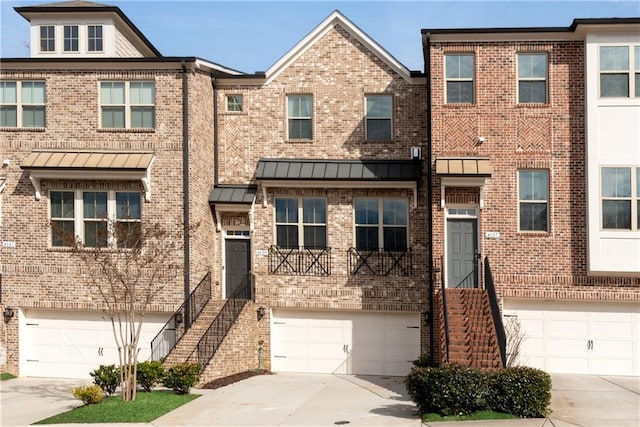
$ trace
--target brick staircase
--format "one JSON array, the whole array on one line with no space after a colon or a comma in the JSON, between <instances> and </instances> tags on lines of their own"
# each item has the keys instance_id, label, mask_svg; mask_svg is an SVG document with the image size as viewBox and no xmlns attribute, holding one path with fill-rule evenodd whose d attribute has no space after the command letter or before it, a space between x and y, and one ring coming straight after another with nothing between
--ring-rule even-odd
<instances>
[{"instance_id":1,"label":"brick staircase","mask_svg":"<svg viewBox=\"0 0 640 427\"><path fill-rule=\"evenodd\" d=\"M496 334L491 312L491 308L487 291L483 289L446 289L447 318L449 333L449 362L484 369L500 369L502 365Z\"/></svg>"}]
</instances>

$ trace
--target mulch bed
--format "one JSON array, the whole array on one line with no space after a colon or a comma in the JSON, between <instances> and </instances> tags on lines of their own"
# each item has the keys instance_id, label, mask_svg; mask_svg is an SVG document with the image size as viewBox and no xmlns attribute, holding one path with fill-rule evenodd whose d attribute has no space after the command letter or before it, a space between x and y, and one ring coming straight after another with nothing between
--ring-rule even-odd
<instances>
[{"instance_id":1,"label":"mulch bed","mask_svg":"<svg viewBox=\"0 0 640 427\"><path fill-rule=\"evenodd\" d=\"M272 372L262 369L258 369L254 370L246 371L224 377L218 378L214 380L203 385L201 388L206 389L215 389L229 385L249 378L254 376L261 375L271 375Z\"/></svg>"}]
</instances>

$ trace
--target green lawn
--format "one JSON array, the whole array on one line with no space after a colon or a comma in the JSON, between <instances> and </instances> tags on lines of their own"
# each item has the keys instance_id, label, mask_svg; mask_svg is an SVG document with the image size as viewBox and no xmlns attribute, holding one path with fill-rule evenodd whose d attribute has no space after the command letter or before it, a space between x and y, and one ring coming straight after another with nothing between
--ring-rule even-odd
<instances>
[{"instance_id":1,"label":"green lawn","mask_svg":"<svg viewBox=\"0 0 640 427\"><path fill-rule=\"evenodd\" d=\"M16 378L15 376L10 373L2 372L4 373L0 373L0 381L3 381L11 379Z\"/></svg>"},{"instance_id":2,"label":"green lawn","mask_svg":"<svg viewBox=\"0 0 640 427\"><path fill-rule=\"evenodd\" d=\"M520 418L514 415L504 413L496 412L489 410L483 410L467 415L457 416L459 415L446 416L444 417L436 413L430 413L422 415L422 422L435 421L457 421L480 420L510 419L515 419Z\"/></svg>"},{"instance_id":3,"label":"green lawn","mask_svg":"<svg viewBox=\"0 0 640 427\"><path fill-rule=\"evenodd\" d=\"M98 404L82 406L74 409L34 423L39 424L86 423L126 423L149 422L200 396L197 394L179 395L169 391L154 391L150 393L138 392L134 402L123 402L120 396L106 397L104 401Z\"/></svg>"}]
</instances>

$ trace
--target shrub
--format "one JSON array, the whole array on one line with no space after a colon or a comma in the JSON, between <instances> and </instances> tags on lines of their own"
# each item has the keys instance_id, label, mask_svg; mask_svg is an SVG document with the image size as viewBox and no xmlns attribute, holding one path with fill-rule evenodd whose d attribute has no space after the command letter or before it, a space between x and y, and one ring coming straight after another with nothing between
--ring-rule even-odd
<instances>
[{"instance_id":1,"label":"shrub","mask_svg":"<svg viewBox=\"0 0 640 427\"><path fill-rule=\"evenodd\" d=\"M419 356L419 358L412 361L414 367L424 368L427 367L435 367L436 365L433 360L433 359L430 355L424 354Z\"/></svg>"},{"instance_id":2,"label":"shrub","mask_svg":"<svg viewBox=\"0 0 640 427\"><path fill-rule=\"evenodd\" d=\"M158 361L146 361L137 364L137 382L146 392L150 392L152 388L162 380L165 374L163 365Z\"/></svg>"},{"instance_id":3,"label":"shrub","mask_svg":"<svg viewBox=\"0 0 640 427\"><path fill-rule=\"evenodd\" d=\"M491 374L488 379L489 393L487 397L487 402L491 410L509 413L525 418L546 416L549 412L552 385L550 376L545 372L534 368L519 366L504 369Z\"/></svg>"},{"instance_id":4,"label":"shrub","mask_svg":"<svg viewBox=\"0 0 640 427\"><path fill-rule=\"evenodd\" d=\"M447 364L436 368L414 368L405 379L408 393L416 404L421 413L434 412L444 416L451 415L468 414L485 407L487 390L486 376L478 369L451 364Z\"/></svg>"},{"instance_id":5,"label":"shrub","mask_svg":"<svg viewBox=\"0 0 640 427\"><path fill-rule=\"evenodd\" d=\"M191 387L195 386L198 382L201 374L201 368L199 364L195 363L196 364L180 364L170 367L166 372L163 381L163 385L168 388L170 388L179 394L188 394Z\"/></svg>"},{"instance_id":6,"label":"shrub","mask_svg":"<svg viewBox=\"0 0 640 427\"><path fill-rule=\"evenodd\" d=\"M94 383L102 389L106 393L112 396L121 382L120 369L114 365L100 365L99 368L90 373L91 377L94 379Z\"/></svg>"},{"instance_id":7,"label":"shrub","mask_svg":"<svg viewBox=\"0 0 640 427\"><path fill-rule=\"evenodd\" d=\"M80 386L72 389L73 396L79 399L86 405L91 404L95 404L100 403L104 399L105 395L101 387L95 384L90 386Z\"/></svg>"}]
</instances>

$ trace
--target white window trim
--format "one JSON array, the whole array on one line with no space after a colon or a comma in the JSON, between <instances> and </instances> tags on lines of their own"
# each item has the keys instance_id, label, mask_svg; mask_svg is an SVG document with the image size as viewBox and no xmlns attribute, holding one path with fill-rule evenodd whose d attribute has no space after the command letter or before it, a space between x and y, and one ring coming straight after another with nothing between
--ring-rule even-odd
<instances>
[{"instance_id":1,"label":"white window trim","mask_svg":"<svg viewBox=\"0 0 640 427\"><path fill-rule=\"evenodd\" d=\"M637 188L637 183L636 172L640 167L640 166L620 165L602 165L599 169L599 223L600 231L607 233L636 233L640 231L640 225L637 221L637 216L638 202L640 199L640 188ZM613 197L609 196L605 197L603 194L602 181L602 171L607 168L619 168L630 169L631 179L631 191L629 197ZM622 201L629 200L631 205L631 209L630 213L631 217L631 228L604 228L603 225L604 219L603 204L603 200Z\"/></svg>"},{"instance_id":2,"label":"white window trim","mask_svg":"<svg viewBox=\"0 0 640 427\"><path fill-rule=\"evenodd\" d=\"M288 226L297 225L298 233L298 248L305 248L304 239L304 226L325 226L325 248L330 247L329 243L328 222L329 219L328 214L328 205L327 198L322 196L315 197L311 196L305 197L296 197L279 196L274 197L273 210L274 225L273 234L273 241L277 247L277 228L279 225ZM305 223L304 218L303 201L306 199L322 199L325 203L325 213L327 222L323 223ZM276 208L276 199L293 199L297 200L298 222L296 223L284 223L275 221L277 217Z\"/></svg>"},{"instance_id":3,"label":"white window trim","mask_svg":"<svg viewBox=\"0 0 640 427\"><path fill-rule=\"evenodd\" d=\"M517 77L516 94L517 98L517 103L526 105L531 104L540 105L549 103L549 56L547 52L525 51L517 52L517 61L516 65ZM519 62L521 53L523 55L544 55L545 59L546 67L545 77L520 77L518 70L519 68ZM519 92L519 84L521 81L528 82L545 82L545 100L541 102L524 102L520 101Z\"/></svg>"},{"instance_id":4,"label":"white window trim","mask_svg":"<svg viewBox=\"0 0 640 427\"><path fill-rule=\"evenodd\" d=\"M42 129L46 128L46 122L47 124L46 116L47 110L46 106L47 102L46 89L47 85L45 80L1 80L1 82L16 82L16 104L4 103L0 105L5 106L11 106L15 105L17 110L16 114L17 118L15 127L11 126L2 126L2 128L8 128L13 129L17 128L32 129ZM33 83L31 82L44 83L44 99L43 103L23 103L22 84L25 83ZM34 126L24 127L23 112L25 107L32 107L35 106L40 106L44 108L44 126Z\"/></svg>"},{"instance_id":5,"label":"white window trim","mask_svg":"<svg viewBox=\"0 0 640 427\"><path fill-rule=\"evenodd\" d=\"M444 95L444 104L455 105L459 104L463 105L476 104L476 57L475 52L445 52L443 56L444 61L443 65ZM473 76L470 78L448 78L446 74L446 56L472 56L473 60ZM471 82L472 86L472 100L469 102L448 102L447 83L450 82Z\"/></svg>"},{"instance_id":6,"label":"white window trim","mask_svg":"<svg viewBox=\"0 0 640 427\"><path fill-rule=\"evenodd\" d=\"M105 221L111 224L122 221L116 219L117 208L116 199L116 193L140 193L134 190L115 190L93 189L72 190L68 189L57 189L53 188L49 190L48 211L48 220L52 221L51 210L51 192L74 192L74 226L75 238L83 242L85 233L84 226L84 221ZM107 217L103 219L84 218L84 209L83 192L98 192L107 193ZM49 229L48 248L65 248L65 246L52 246L52 235L51 226ZM116 244L116 238L111 234L108 235L107 248ZM127 220L123 222L143 222L142 218L139 220ZM142 213L142 205L143 195L141 194L141 215Z\"/></svg>"},{"instance_id":7,"label":"white window trim","mask_svg":"<svg viewBox=\"0 0 640 427\"><path fill-rule=\"evenodd\" d=\"M640 69L636 70L635 67L635 47L640 45L640 43L634 42L628 43L600 43L597 47L597 71L598 99L604 100L617 99L639 99L635 95L635 74L640 74ZM629 61L627 70L606 70L604 71L600 69L601 62L600 49L602 47L627 47L629 55L628 56ZM619 97L609 96L602 97L601 78L601 74L627 74L628 80L628 95Z\"/></svg>"},{"instance_id":8,"label":"white window trim","mask_svg":"<svg viewBox=\"0 0 640 427\"><path fill-rule=\"evenodd\" d=\"M378 217L379 221L377 225L374 226L378 228L378 235L379 251L384 252L384 230L385 226L383 222L384 208L383 204L385 200L402 200L407 203L406 207L407 223L406 225L400 225L396 224L390 225L385 225L388 227L404 227L406 230L407 247L404 249L409 250L410 244L410 233L409 225L410 221L409 202L406 198L398 197L354 197L353 202L352 217L353 229L352 233L353 239L352 247L357 248L357 242L356 231L358 227L367 228L373 228L374 224L366 224L358 225L356 222L356 213L355 200L376 200L378 205Z\"/></svg>"},{"instance_id":9,"label":"white window trim","mask_svg":"<svg viewBox=\"0 0 640 427\"><path fill-rule=\"evenodd\" d=\"M315 122L314 124L315 108L314 95L309 93L287 93L285 97L286 124L286 130L287 140L292 141L313 141L315 137ZM289 102L288 103L289 96L307 96L311 98L311 116L307 117L290 117L288 108ZM291 138L289 134L289 119L298 120L311 120L311 138Z\"/></svg>"},{"instance_id":10,"label":"white window trim","mask_svg":"<svg viewBox=\"0 0 640 427\"><path fill-rule=\"evenodd\" d=\"M375 93L365 94L365 104L364 106L365 110L364 114L365 120L365 141L374 143L379 142L392 142L394 134L393 118L394 102L393 96L389 94L381 93L379 94ZM389 117L379 117L371 118L367 116L368 98L371 97L387 97L391 99L391 112ZM370 141L367 133L368 125L368 120L389 120L390 126L390 140L380 140Z\"/></svg>"},{"instance_id":11,"label":"white window trim","mask_svg":"<svg viewBox=\"0 0 640 427\"><path fill-rule=\"evenodd\" d=\"M549 169L523 168L517 170L517 233L542 234L544 233L549 234L551 231L551 226L550 222L551 216L551 205L550 201L551 193L551 174ZM520 177L520 172L547 172L547 200L542 199L522 200L520 197L519 187ZM546 230L522 230L520 227L520 208L522 203L526 204L541 203L545 203L547 207L547 226Z\"/></svg>"},{"instance_id":12,"label":"white window trim","mask_svg":"<svg viewBox=\"0 0 640 427\"><path fill-rule=\"evenodd\" d=\"M98 102L99 106L98 111L98 118L100 125L100 129L103 130L134 129L138 130L141 129L156 129L157 125L156 120L157 111L156 92L156 84L155 80L98 80ZM154 104L132 104L130 100L130 83L153 83L154 87ZM102 104L101 99L101 83L124 83L125 85L124 104ZM124 107L125 119L124 128L119 128L110 127L104 128L102 122L102 107ZM133 128L131 125L131 111L132 107L153 107L154 121L154 127L149 127Z\"/></svg>"}]
</instances>

